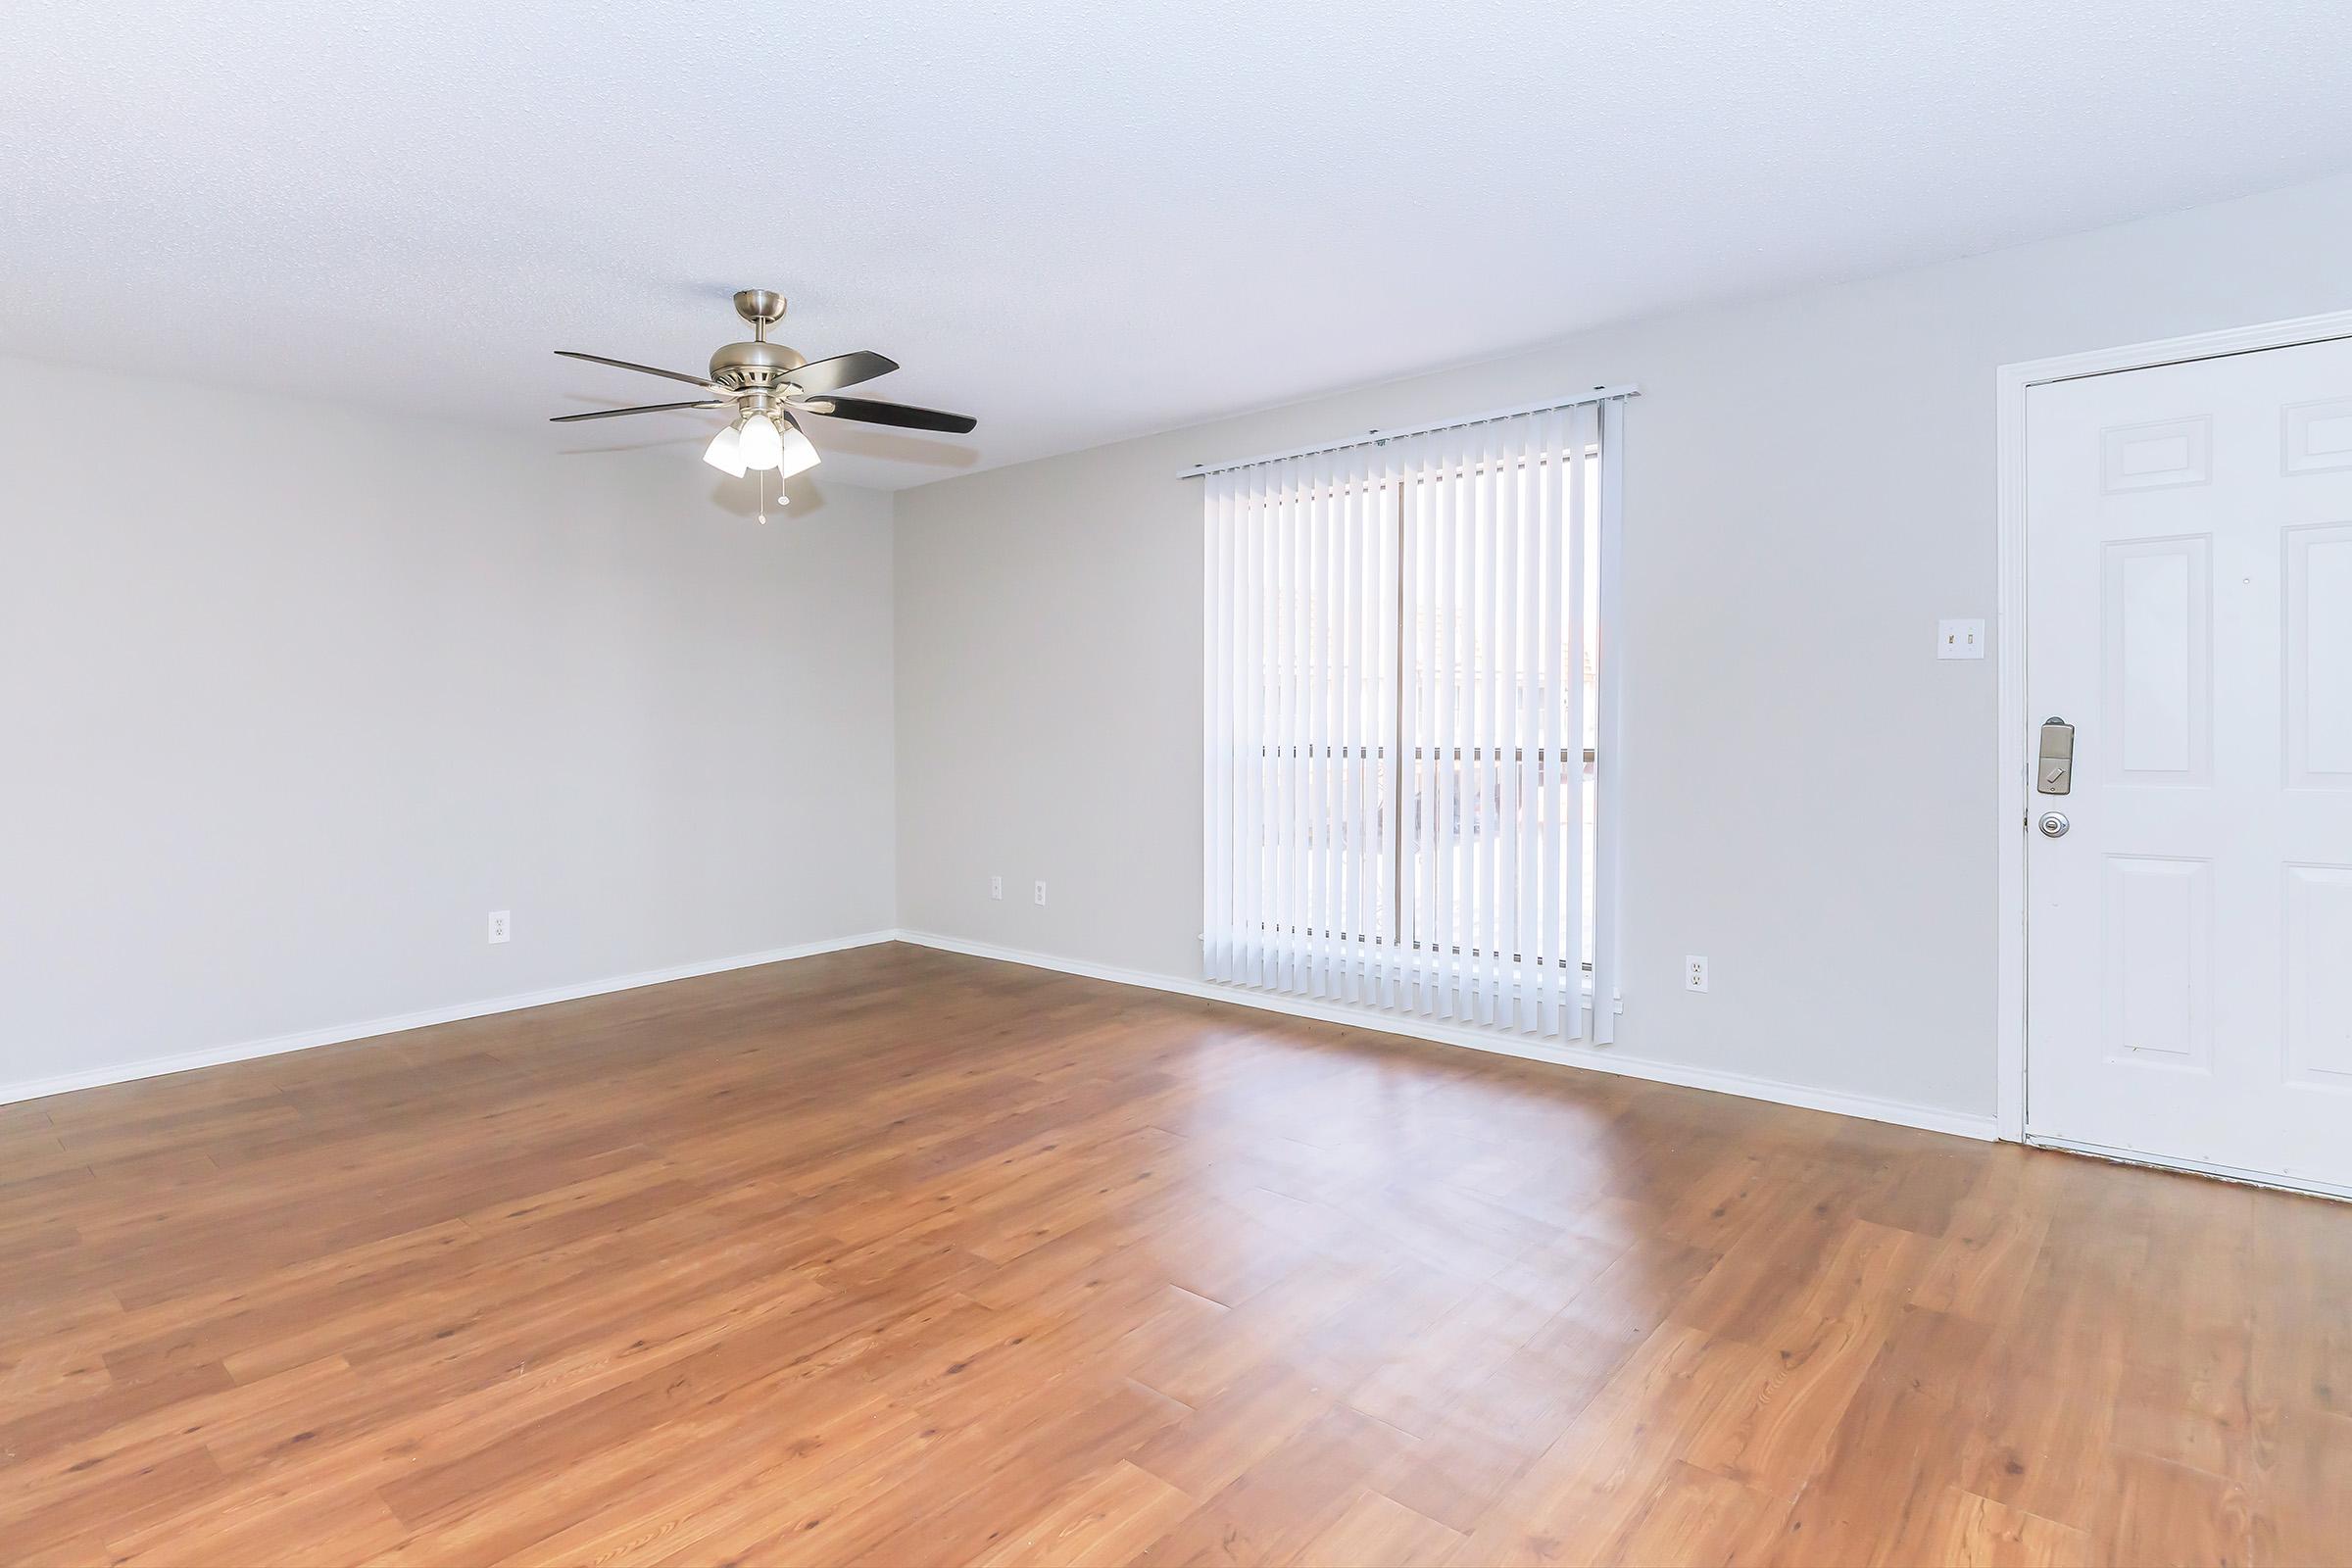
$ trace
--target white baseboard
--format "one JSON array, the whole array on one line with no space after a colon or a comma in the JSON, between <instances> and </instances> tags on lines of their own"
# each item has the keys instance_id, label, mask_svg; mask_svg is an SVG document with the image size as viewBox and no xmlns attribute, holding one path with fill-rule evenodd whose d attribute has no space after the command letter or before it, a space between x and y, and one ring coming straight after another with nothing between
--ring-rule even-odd
<instances>
[{"instance_id":1,"label":"white baseboard","mask_svg":"<svg viewBox=\"0 0 2352 1568\"><path fill-rule=\"evenodd\" d=\"M0 1084L0 1104L38 1099L93 1087L175 1073L574 1000L896 940L900 933L884 930L416 1011L410 1013L327 1026L193 1052L147 1058L50 1077Z\"/></svg>"},{"instance_id":2,"label":"white baseboard","mask_svg":"<svg viewBox=\"0 0 2352 1568\"><path fill-rule=\"evenodd\" d=\"M1500 1054L1584 1068L1986 1141L1996 1138L1995 1119L1742 1075L1633 1057L1590 1047L1548 1046L1499 1033L1337 1004L1321 1003L909 930L884 930L304 1031L0 1086L1 1104L543 1005L895 940L985 958Z\"/></svg>"},{"instance_id":3,"label":"white baseboard","mask_svg":"<svg viewBox=\"0 0 2352 1568\"><path fill-rule=\"evenodd\" d=\"M901 930L896 938L910 944L1379 1032L1432 1041L1500 1054L1566 1065L1985 1141L1997 1140L1995 1118L1725 1072L1629 1056L1601 1048L1545 1045L1501 1033L1339 1004L1330 1004L1002 947L929 932Z\"/></svg>"}]
</instances>

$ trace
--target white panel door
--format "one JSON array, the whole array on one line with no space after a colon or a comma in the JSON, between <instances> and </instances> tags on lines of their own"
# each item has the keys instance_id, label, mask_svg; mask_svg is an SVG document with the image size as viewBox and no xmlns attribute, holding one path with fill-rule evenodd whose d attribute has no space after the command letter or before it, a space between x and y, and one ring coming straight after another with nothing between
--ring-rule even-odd
<instances>
[{"instance_id":1,"label":"white panel door","mask_svg":"<svg viewBox=\"0 0 2352 1568\"><path fill-rule=\"evenodd\" d=\"M2352 1193L2352 342L2337 341L2045 384L2028 393L2028 696L2034 724L2055 715L2076 725L2072 794L2030 794L2028 1132L2031 1137ZM2038 831L2049 810L2072 823L2060 838Z\"/></svg>"}]
</instances>

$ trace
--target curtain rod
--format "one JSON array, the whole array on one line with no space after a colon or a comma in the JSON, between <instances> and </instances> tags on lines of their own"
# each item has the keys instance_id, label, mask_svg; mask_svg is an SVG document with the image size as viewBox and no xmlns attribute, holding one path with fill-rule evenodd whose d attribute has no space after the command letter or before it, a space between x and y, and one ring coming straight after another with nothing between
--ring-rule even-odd
<instances>
[{"instance_id":1,"label":"curtain rod","mask_svg":"<svg viewBox=\"0 0 2352 1568\"><path fill-rule=\"evenodd\" d=\"M1229 461L1198 465L1176 475L1180 479L1198 478L1244 467L1368 445L1528 415L1640 396L1638 385L1628 384L1593 388L1591 392L1413 426L1373 430L1358 438L1323 443Z\"/></svg>"}]
</instances>

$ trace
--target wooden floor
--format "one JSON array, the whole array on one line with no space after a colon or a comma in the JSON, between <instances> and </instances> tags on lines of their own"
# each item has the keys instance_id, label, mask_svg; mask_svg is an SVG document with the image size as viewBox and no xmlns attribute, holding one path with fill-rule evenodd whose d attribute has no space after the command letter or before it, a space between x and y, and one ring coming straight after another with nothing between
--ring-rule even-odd
<instances>
[{"instance_id":1,"label":"wooden floor","mask_svg":"<svg viewBox=\"0 0 2352 1568\"><path fill-rule=\"evenodd\" d=\"M0 1109L0 1557L32 1562L417 1563L2309 1563L2352 1561L2352 1207L1495 1058L892 945Z\"/></svg>"}]
</instances>

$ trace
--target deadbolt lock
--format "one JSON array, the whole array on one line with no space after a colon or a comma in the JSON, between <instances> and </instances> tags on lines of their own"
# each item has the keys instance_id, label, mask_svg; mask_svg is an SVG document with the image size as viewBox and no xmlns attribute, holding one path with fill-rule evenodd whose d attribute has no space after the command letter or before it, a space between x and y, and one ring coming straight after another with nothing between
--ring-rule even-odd
<instances>
[{"instance_id":1,"label":"deadbolt lock","mask_svg":"<svg viewBox=\"0 0 2352 1568\"><path fill-rule=\"evenodd\" d=\"M2042 722L2039 731L2039 743L2035 771L2035 790L2043 795L2062 796L2070 794L2076 729L2061 718L2054 716Z\"/></svg>"}]
</instances>

